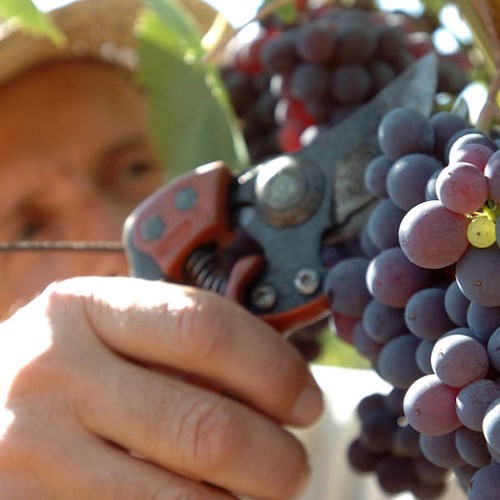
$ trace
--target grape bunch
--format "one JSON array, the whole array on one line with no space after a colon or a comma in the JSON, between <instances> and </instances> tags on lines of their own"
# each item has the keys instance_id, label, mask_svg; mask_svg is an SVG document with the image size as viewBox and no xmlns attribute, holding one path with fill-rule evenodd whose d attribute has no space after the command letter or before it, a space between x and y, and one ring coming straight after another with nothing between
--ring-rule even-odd
<instances>
[{"instance_id":1,"label":"grape bunch","mask_svg":"<svg viewBox=\"0 0 500 500\"><path fill-rule=\"evenodd\" d=\"M332 266L325 281L325 291L330 301L333 326L344 340L351 343L381 377L393 386L401 404L394 405L395 395L374 395L359 404L360 434L348 452L350 464L359 472L376 474L381 487L392 494L410 490L418 498L438 498L444 489L447 476L453 473L471 500L499 498L500 482L500 229L496 222L500 209L500 150L498 141L472 127L459 115L449 112L439 112L428 118L411 109L398 108L388 112L379 125L378 138L381 154L368 163L365 172L365 186L378 200L359 237L362 253L339 261Z\"/></svg>"},{"instance_id":2,"label":"grape bunch","mask_svg":"<svg viewBox=\"0 0 500 500\"><path fill-rule=\"evenodd\" d=\"M240 120L252 161L256 162L281 152L292 152L309 143L325 129L341 121L367 102L417 58L435 50L432 39L433 26L425 26L401 13L382 12L370 7L371 2L357 2L358 8L343 5L339 2L325 2L316 7L309 7L305 1L297 13L295 22L287 24L274 18L263 22L255 36L245 43L228 44L221 73L235 111ZM460 52L454 56L439 55L438 93L456 96L468 82L468 63Z\"/></svg>"}]
</instances>

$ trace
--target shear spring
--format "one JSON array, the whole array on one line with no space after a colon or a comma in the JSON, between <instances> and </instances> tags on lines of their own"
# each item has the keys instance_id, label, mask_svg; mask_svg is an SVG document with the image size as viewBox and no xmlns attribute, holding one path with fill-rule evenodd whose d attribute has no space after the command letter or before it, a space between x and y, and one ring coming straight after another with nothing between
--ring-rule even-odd
<instances>
[{"instance_id":1,"label":"shear spring","mask_svg":"<svg viewBox=\"0 0 500 500\"><path fill-rule=\"evenodd\" d=\"M186 284L214 291L223 294L226 288L232 264L225 256L220 254L212 247L200 247L191 254L186 261L184 272Z\"/></svg>"}]
</instances>

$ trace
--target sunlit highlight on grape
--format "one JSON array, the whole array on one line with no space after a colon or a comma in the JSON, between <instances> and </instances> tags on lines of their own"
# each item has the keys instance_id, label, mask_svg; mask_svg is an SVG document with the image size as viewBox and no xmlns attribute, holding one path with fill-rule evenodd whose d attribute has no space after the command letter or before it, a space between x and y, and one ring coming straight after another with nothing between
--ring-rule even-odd
<instances>
[{"instance_id":1,"label":"sunlit highlight on grape","mask_svg":"<svg viewBox=\"0 0 500 500\"><path fill-rule=\"evenodd\" d=\"M496 240L495 233L495 222L487 217L480 216L472 219L467 228L467 240L473 245L478 248L486 248L494 244Z\"/></svg>"}]
</instances>

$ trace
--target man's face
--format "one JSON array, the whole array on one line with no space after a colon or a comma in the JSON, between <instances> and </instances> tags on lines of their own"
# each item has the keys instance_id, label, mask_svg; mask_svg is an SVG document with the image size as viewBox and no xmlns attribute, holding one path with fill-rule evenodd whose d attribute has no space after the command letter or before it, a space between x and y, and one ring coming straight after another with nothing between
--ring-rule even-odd
<instances>
[{"instance_id":1,"label":"man's face","mask_svg":"<svg viewBox=\"0 0 500 500\"><path fill-rule=\"evenodd\" d=\"M140 92L116 69L98 63L76 62L55 63L32 72L0 88L0 242L22 240L120 240L124 219L142 199L159 187L164 175L150 140L146 104ZM52 281L78 275L127 275L127 264L121 253L63 252L12 252L0 254L0 317L4 317L16 307L27 301Z\"/></svg>"}]
</instances>

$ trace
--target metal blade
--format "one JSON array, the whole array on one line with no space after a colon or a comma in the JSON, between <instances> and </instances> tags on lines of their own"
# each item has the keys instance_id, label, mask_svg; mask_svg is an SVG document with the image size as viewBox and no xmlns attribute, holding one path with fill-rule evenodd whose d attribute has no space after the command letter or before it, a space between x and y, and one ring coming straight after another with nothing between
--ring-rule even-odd
<instances>
[{"instance_id":1,"label":"metal blade","mask_svg":"<svg viewBox=\"0 0 500 500\"><path fill-rule=\"evenodd\" d=\"M320 135L311 145L294 154L299 161L303 159L320 165L326 178L327 185L333 190L333 220L336 230L330 235L329 242L347 238L358 231L374 201L374 197L364 188L364 175L365 167L371 159L380 154L377 138L377 130L381 120L387 112L398 107L406 107L414 109L429 117L433 107L437 84L437 56L431 53L419 59L379 92L377 96L336 126Z\"/></svg>"}]
</instances>

